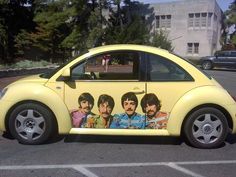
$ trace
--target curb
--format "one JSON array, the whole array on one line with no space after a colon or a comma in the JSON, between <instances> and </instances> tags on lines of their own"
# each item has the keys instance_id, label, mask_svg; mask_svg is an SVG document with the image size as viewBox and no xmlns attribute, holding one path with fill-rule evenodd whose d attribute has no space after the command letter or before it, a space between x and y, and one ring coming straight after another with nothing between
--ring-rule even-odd
<instances>
[{"instance_id":1,"label":"curb","mask_svg":"<svg viewBox=\"0 0 236 177\"><path fill-rule=\"evenodd\" d=\"M36 68L30 68L22 69L24 68L20 69L14 69L0 70L0 78L9 77L19 76L23 75L27 75L38 74L42 73L47 72L56 68L57 67L38 67Z\"/></svg>"}]
</instances>

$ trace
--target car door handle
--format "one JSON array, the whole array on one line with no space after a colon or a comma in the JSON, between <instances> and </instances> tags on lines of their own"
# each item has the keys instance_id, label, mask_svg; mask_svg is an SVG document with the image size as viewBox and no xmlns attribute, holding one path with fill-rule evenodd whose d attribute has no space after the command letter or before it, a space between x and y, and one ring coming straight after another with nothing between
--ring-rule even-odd
<instances>
[{"instance_id":1,"label":"car door handle","mask_svg":"<svg viewBox=\"0 0 236 177\"><path fill-rule=\"evenodd\" d=\"M136 94L144 94L145 92L145 91L138 88L135 88L129 91L132 92Z\"/></svg>"}]
</instances>

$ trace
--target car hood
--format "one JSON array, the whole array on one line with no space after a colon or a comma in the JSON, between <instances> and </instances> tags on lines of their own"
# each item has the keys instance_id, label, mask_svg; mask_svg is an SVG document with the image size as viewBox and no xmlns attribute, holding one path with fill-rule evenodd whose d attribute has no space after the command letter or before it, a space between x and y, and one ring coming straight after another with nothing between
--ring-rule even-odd
<instances>
[{"instance_id":1,"label":"car hood","mask_svg":"<svg viewBox=\"0 0 236 177\"><path fill-rule=\"evenodd\" d=\"M22 78L16 81L9 85L9 86L22 83L35 83L44 84L49 80L45 78L41 78L39 73L38 75L34 75Z\"/></svg>"}]
</instances>

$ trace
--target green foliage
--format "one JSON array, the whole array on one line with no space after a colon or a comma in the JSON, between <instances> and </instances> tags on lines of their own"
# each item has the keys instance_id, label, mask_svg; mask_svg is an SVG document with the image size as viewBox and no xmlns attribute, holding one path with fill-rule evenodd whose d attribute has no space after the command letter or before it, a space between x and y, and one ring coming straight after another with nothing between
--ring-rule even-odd
<instances>
[{"instance_id":1,"label":"green foliage","mask_svg":"<svg viewBox=\"0 0 236 177\"><path fill-rule=\"evenodd\" d=\"M224 20L224 24L227 29L231 29L230 30L231 34L230 36L230 40L228 42L235 45L236 47L236 0L234 0L229 7L229 11L228 9L225 13L226 19ZM227 34L226 34L222 36L224 39ZM229 30L228 31L229 34Z\"/></svg>"},{"instance_id":2,"label":"green foliage","mask_svg":"<svg viewBox=\"0 0 236 177\"><path fill-rule=\"evenodd\" d=\"M23 60L21 61L20 61L14 64L9 66L11 68L29 68L40 67L44 67L52 64L44 60L37 61Z\"/></svg>"},{"instance_id":3,"label":"green foliage","mask_svg":"<svg viewBox=\"0 0 236 177\"><path fill-rule=\"evenodd\" d=\"M165 49L170 51L174 50L173 49L170 39L169 41L168 38L165 32L161 30L159 31L158 31L152 34L152 39L150 44L155 47L159 47L163 49Z\"/></svg>"},{"instance_id":4,"label":"green foliage","mask_svg":"<svg viewBox=\"0 0 236 177\"><path fill-rule=\"evenodd\" d=\"M105 41L109 44L113 44L113 43L117 44L121 43L126 44L126 43L135 44L144 44L148 43L149 37L149 30L145 20L143 20L139 10L133 10L136 9L142 9L142 7L145 12L145 7L144 7L140 4L135 2L125 1L125 6L120 6L121 1L114 1L114 4L117 5L117 8L112 10L111 11L108 21L108 26L106 32ZM143 14L144 17L147 14Z\"/></svg>"},{"instance_id":5,"label":"green foliage","mask_svg":"<svg viewBox=\"0 0 236 177\"><path fill-rule=\"evenodd\" d=\"M25 0L11 1L1 0L0 3L0 39L0 56L3 61L1 62L13 62L15 57L16 57L17 49L15 46L15 39L22 29L29 30L33 28L34 24L32 21L33 14L30 8L31 7L26 7L24 4L31 0Z\"/></svg>"},{"instance_id":6,"label":"green foliage","mask_svg":"<svg viewBox=\"0 0 236 177\"><path fill-rule=\"evenodd\" d=\"M53 58L59 54L59 55L62 53L66 51L64 51L62 43L63 41L69 33L70 29L68 25L70 18L72 18L75 13L75 11L74 7L71 8L67 1L62 0L60 1L54 1L50 3L49 3L44 7L36 14L34 20L37 24L36 31L32 33L31 34L31 38L33 41L33 45L50 54L52 58Z\"/></svg>"},{"instance_id":7,"label":"green foliage","mask_svg":"<svg viewBox=\"0 0 236 177\"><path fill-rule=\"evenodd\" d=\"M24 54L24 51L28 49L30 49L30 45L32 44L29 34L26 30L22 29L17 35L15 39L15 47L17 50L16 55L21 56L25 55Z\"/></svg>"},{"instance_id":8,"label":"green foliage","mask_svg":"<svg viewBox=\"0 0 236 177\"><path fill-rule=\"evenodd\" d=\"M3 64L2 66L0 63L0 69L4 69L5 68Z\"/></svg>"}]
</instances>

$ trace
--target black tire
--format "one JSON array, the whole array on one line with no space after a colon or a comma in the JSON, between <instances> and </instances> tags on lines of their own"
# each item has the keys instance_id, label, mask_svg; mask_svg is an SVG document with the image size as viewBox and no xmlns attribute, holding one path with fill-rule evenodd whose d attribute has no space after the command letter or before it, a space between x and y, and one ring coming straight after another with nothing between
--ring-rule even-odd
<instances>
[{"instance_id":1,"label":"black tire","mask_svg":"<svg viewBox=\"0 0 236 177\"><path fill-rule=\"evenodd\" d=\"M52 135L56 129L55 121L54 116L50 110L44 106L40 104L34 103L26 103L19 105L10 113L9 120L9 129L11 133L20 143L25 144L35 145L36 144L41 144L48 140Z\"/></svg>"},{"instance_id":2,"label":"black tire","mask_svg":"<svg viewBox=\"0 0 236 177\"><path fill-rule=\"evenodd\" d=\"M212 148L216 148L220 146L225 140L229 130L227 121L225 116L222 112L215 108L210 107L207 107L199 109L191 114L186 120L184 125L184 129L183 129L185 137L189 144L195 147L199 148L203 148L207 149Z\"/></svg>"},{"instance_id":3,"label":"black tire","mask_svg":"<svg viewBox=\"0 0 236 177\"><path fill-rule=\"evenodd\" d=\"M203 61L202 66L203 69L205 70L209 70L213 68L213 63L210 61Z\"/></svg>"}]
</instances>

